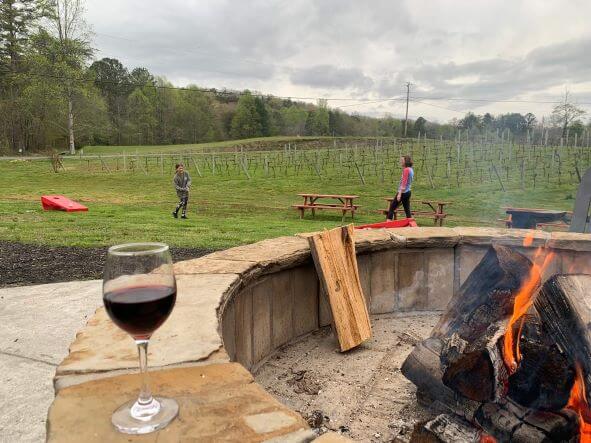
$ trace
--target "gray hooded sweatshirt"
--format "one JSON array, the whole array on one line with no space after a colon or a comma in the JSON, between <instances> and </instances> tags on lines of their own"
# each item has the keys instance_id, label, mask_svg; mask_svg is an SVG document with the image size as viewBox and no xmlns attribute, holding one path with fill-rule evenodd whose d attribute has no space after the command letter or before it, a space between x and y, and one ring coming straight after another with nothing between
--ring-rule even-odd
<instances>
[{"instance_id":1,"label":"gray hooded sweatshirt","mask_svg":"<svg viewBox=\"0 0 591 443\"><path fill-rule=\"evenodd\" d=\"M188 172L184 171L181 175L177 173L174 175L173 182L178 197L181 198L189 195L189 187L191 184L191 179Z\"/></svg>"}]
</instances>

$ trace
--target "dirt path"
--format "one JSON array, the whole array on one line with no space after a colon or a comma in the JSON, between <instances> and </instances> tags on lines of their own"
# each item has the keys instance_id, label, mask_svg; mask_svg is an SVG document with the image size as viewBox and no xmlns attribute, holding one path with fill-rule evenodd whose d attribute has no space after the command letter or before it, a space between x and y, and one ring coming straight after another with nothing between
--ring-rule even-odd
<instances>
[{"instance_id":1,"label":"dirt path","mask_svg":"<svg viewBox=\"0 0 591 443\"><path fill-rule=\"evenodd\" d=\"M337 343L329 327L318 331L293 344L286 346L268 360L255 374L256 381L286 405L298 411L314 427L324 431L330 429L339 432L357 441L372 442L409 441L415 423L430 416L417 403L415 397L416 388L400 373L400 366L417 342L427 337L439 318L439 313L409 313L402 315L391 314L374 316L372 320L373 338L357 349L346 353L339 353Z\"/></svg>"},{"instance_id":2,"label":"dirt path","mask_svg":"<svg viewBox=\"0 0 591 443\"><path fill-rule=\"evenodd\" d=\"M61 282L77 280L101 279L107 247L95 248L71 247L56 247L40 245L34 245L0 241L0 287ZM205 249L191 248L171 248L174 262L202 256L214 251Z\"/></svg>"}]
</instances>

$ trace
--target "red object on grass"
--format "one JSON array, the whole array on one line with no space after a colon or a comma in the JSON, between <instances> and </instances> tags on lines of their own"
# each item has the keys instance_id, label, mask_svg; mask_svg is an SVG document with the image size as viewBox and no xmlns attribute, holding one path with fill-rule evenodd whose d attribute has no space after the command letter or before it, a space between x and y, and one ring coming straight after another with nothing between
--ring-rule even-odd
<instances>
[{"instance_id":1,"label":"red object on grass","mask_svg":"<svg viewBox=\"0 0 591 443\"><path fill-rule=\"evenodd\" d=\"M382 222L357 226L356 225L355 229L367 229L388 228L414 227L418 227L416 221L412 218L406 218L404 219Z\"/></svg>"},{"instance_id":2,"label":"red object on grass","mask_svg":"<svg viewBox=\"0 0 591 443\"><path fill-rule=\"evenodd\" d=\"M41 198L41 202L44 210L60 210L68 212L84 211L88 211L88 208L62 195L42 195Z\"/></svg>"}]
</instances>

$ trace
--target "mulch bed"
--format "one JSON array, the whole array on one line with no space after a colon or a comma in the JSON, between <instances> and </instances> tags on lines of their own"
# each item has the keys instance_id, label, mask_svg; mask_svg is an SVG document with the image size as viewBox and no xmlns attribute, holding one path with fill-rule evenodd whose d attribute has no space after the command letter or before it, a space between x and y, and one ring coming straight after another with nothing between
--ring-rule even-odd
<instances>
[{"instance_id":1,"label":"mulch bed","mask_svg":"<svg viewBox=\"0 0 591 443\"><path fill-rule=\"evenodd\" d=\"M61 282L79 280L101 279L106 255L107 247L92 248L80 247L57 247L41 245L34 245L0 241L0 287ZM199 257L213 252L213 250L194 248L171 248L174 262Z\"/></svg>"}]
</instances>

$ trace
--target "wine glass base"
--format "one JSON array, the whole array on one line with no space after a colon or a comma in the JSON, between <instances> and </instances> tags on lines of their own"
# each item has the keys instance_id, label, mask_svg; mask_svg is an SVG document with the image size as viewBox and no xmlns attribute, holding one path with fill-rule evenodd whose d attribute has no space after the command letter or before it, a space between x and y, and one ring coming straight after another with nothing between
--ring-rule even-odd
<instances>
[{"instance_id":1,"label":"wine glass base","mask_svg":"<svg viewBox=\"0 0 591 443\"><path fill-rule=\"evenodd\" d=\"M178 403L173 399L162 397L155 397L154 400L158 402L160 406L158 412L153 415L144 417L137 419L132 416L132 408L136 402L135 400L126 403L119 407L113 414L111 418L112 423L119 432L137 435L150 433L161 429L167 426L178 415L179 409Z\"/></svg>"}]
</instances>

